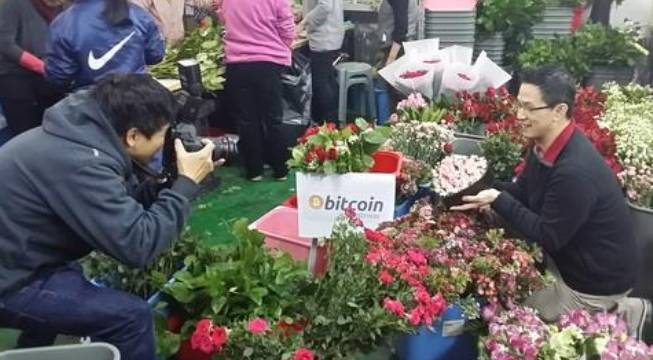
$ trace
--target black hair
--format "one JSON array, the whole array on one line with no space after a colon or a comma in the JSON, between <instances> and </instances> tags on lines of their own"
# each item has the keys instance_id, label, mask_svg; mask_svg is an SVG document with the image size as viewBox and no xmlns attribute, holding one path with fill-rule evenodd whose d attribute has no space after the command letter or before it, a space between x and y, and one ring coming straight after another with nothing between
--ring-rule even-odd
<instances>
[{"instance_id":1,"label":"black hair","mask_svg":"<svg viewBox=\"0 0 653 360\"><path fill-rule=\"evenodd\" d=\"M161 130L164 126L172 123L177 115L177 108L173 94L149 75L145 74L112 74L104 77L100 80L92 91L92 95L98 103L102 111L109 119L118 135L123 136L130 128L135 128L148 137Z\"/></svg>"},{"instance_id":2,"label":"black hair","mask_svg":"<svg viewBox=\"0 0 653 360\"><path fill-rule=\"evenodd\" d=\"M576 84L574 78L566 71L558 67L552 66L544 66L539 68L527 69L520 74L520 79L522 84L526 83L534 85L538 87L542 94L543 100L548 106L553 107L561 103L568 104L567 118L571 118L573 112L576 92Z\"/></svg>"},{"instance_id":3,"label":"black hair","mask_svg":"<svg viewBox=\"0 0 653 360\"><path fill-rule=\"evenodd\" d=\"M103 14L105 18L111 25L115 26L129 21L129 5L128 0L105 0L105 8Z\"/></svg>"}]
</instances>

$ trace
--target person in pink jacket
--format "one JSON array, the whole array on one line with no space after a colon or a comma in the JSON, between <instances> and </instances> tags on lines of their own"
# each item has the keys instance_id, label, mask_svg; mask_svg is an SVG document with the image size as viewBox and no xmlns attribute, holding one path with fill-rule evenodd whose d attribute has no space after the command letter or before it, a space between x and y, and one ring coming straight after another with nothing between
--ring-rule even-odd
<instances>
[{"instance_id":1,"label":"person in pink jacket","mask_svg":"<svg viewBox=\"0 0 653 360\"><path fill-rule=\"evenodd\" d=\"M295 36L294 18L289 0L221 0L216 3L216 9L225 29L224 41L227 85L226 90L233 108L238 130L240 136L239 147L247 178L254 181L262 181L264 158L273 169L273 177L279 180L286 180L287 168L285 164L287 150L282 140L281 126L282 110L282 92L281 73L284 67L289 66L291 62L291 46Z\"/></svg>"}]
</instances>

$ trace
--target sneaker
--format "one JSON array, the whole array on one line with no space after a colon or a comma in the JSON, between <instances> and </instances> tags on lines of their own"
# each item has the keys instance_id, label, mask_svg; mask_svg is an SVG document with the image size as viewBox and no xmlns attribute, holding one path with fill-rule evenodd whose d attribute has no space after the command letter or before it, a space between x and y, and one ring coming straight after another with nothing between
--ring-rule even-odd
<instances>
[{"instance_id":1,"label":"sneaker","mask_svg":"<svg viewBox=\"0 0 653 360\"><path fill-rule=\"evenodd\" d=\"M263 179L263 177L259 175L259 176L254 177L249 179L250 181L255 182L261 182Z\"/></svg>"},{"instance_id":2,"label":"sneaker","mask_svg":"<svg viewBox=\"0 0 653 360\"><path fill-rule=\"evenodd\" d=\"M286 176L281 177L275 178L276 181L283 182L287 180L289 178Z\"/></svg>"}]
</instances>

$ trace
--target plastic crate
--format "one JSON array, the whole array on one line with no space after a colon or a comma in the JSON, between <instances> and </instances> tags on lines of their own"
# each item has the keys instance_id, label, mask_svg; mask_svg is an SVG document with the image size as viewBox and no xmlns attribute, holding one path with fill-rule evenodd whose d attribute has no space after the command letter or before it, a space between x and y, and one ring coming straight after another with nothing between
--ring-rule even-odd
<instances>
[{"instance_id":1,"label":"plastic crate","mask_svg":"<svg viewBox=\"0 0 653 360\"><path fill-rule=\"evenodd\" d=\"M43 347L8 351L0 353L0 360L120 360L120 354L117 348L111 344L103 343L90 343L88 344L83 344Z\"/></svg>"},{"instance_id":2,"label":"plastic crate","mask_svg":"<svg viewBox=\"0 0 653 360\"><path fill-rule=\"evenodd\" d=\"M300 237L298 234L298 211L294 208L283 206L279 206L267 213L250 225L250 229L255 229L265 235L265 246L272 249L278 249L289 253L293 259L307 261L308 265L308 270L315 275L323 274L326 270L327 260L327 254L326 247L318 245L318 239Z\"/></svg>"}]
</instances>

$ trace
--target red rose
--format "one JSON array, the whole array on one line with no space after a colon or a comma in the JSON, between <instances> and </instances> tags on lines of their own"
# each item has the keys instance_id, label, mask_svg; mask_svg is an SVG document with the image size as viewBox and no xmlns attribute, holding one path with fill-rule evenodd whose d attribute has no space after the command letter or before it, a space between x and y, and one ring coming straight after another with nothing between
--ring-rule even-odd
<instances>
[{"instance_id":1,"label":"red rose","mask_svg":"<svg viewBox=\"0 0 653 360\"><path fill-rule=\"evenodd\" d=\"M444 152L448 154L452 154L453 152L453 147L452 143L446 143L448 144L444 144L443 147Z\"/></svg>"},{"instance_id":2,"label":"red rose","mask_svg":"<svg viewBox=\"0 0 653 360\"><path fill-rule=\"evenodd\" d=\"M351 123L346 126L353 134L358 134L360 130L356 124L352 123Z\"/></svg>"},{"instance_id":3,"label":"red rose","mask_svg":"<svg viewBox=\"0 0 653 360\"><path fill-rule=\"evenodd\" d=\"M336 125L337 124L333 123L330 122L326 124L326 126L327 130L332 131L336 129Z\"/></svg>"},{"instance_id":4,"label":"red rose","mask_svg":"<svg viewBox=\"0 0 653 360\"><path fill-rule=\"evenodd\" d=\"M494 98L497 94L496 89L493 87L489 87L486 92L486 96Z\"/></svg>"},{"instance_id":5,"label":"red rose","mask_svg":"<svg viewBox=\"0 0 653 360\"><path fill-rule=\"evenodd\" d=\"M327 159L330 160L335 160L338 158L338 154L336 149L334 148L332 148L328 150L327 155Z\"/></svg>"},{"instance_id":6,"label":"red rose","mask_svg":"<svg viewBox=\"0 0 653 360\"><path fill-rule=\"evenodd\" d=\"M269 330L268 324L266 320L260 318L256 318L248 323L247 327L250 332L254 334L260 334L264 333Z\"/></svg>"},{"instance_id":7,"label":"red rose","mask_svg":"<svg viewBox=\"0 0 653 360\"><path fill-rule=\"evenodd\" d=\"M310 151L306 153L305 158L305 163L309 164L310 163L317 159L317 155L316 155L315 151Z\"/></svg>"},{"instance_id":8,"label":"red rose","mask_svg":"<svg viewBox=\"0 0 653 360\"><path fill-rule=\"evenodd\" d=\"M212 330L213 325L212 321L208 319L204 319L202 320L201 320L197 323L195 332L206 333L210 332L211 328Z\"/></svg>"},{"instance_id":9,"label":"red rose","mask_svg":"<svg viewBox=\"0 0 653 360\"><path fill-rule=\"evenodd\" d=\"M320 163L323 163L325 161L326 157L326 152L323 148L319 148L315 150L315 153Z\"/></svg>"},{"instance_id":10,"label":"red rose","mask_svg":"<svg viewBox=\"0 0 653 360\"><path fill-rule=\"evenodd\" d=\"M228 337L228 333L226 328L222 327L216 327L213 331L211 335L211 339L217 351L221 350L223 346L227 343Z\"/></svg>"},{"instance_id":11,"label":"red rose","mask_svg":"<svg viewBox=\"0 0 653 360\"><path fill-rule=\"evenodd\" d=\"M309 350L304 348L299 348L293 355L292 360L314 360L315 357L312 351Z\"/></svg>"},{"instance_id":12,"label":"red rose","mask_svg":"<svg viewBox=\"0 0 653 360\"><path fill-rule=\"evenodd\" d=\"M182 327L185 321L184 320L179 314L174 313L167 317L166 322L166 326L167 330L177 334L180 333Z\"/></svg>"}]
</instances>

